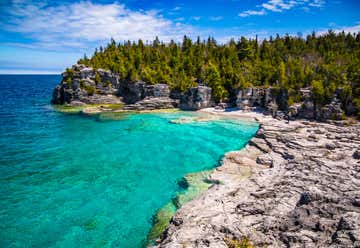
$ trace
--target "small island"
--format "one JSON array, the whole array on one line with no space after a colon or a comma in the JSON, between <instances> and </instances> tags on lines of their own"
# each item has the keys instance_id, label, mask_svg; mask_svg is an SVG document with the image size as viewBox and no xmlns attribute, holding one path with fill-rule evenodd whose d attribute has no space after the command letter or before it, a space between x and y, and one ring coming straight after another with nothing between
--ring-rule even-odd
<instances>
[{"instance_id":1,"label":"small island","mask_svg":"<svg viewBox=\"0 0 360 248\"><path fill-rule=\"evenodd\" d=\"M62 74L62 81L53 91L52 103L64 111L76 111L88 114L107 112L145 111L164 109L176 109L198 111L218 116L236 118L249 118L261 124L258 132L242 150L227 153L221 161L221 165L208 174L204 180L212 186L194 199L183 205L163 228L163 232L157 240L156 247L290 247L294 246L317 247L356 247L360 245L360 180L359 176L360 154L360 125L358 120L360 113L360 34L329 32L323 36L309 35L305 38L289 36L278 36L263 40L242 38L225 44L218 44L213 37L203 41L199 38L194 42L185 36L182 43L162 43L158 39L146 44L142 41L117 43L113 40L104 48L100 47L89 59L86 55Z\"/></svg>"}]
</instances>

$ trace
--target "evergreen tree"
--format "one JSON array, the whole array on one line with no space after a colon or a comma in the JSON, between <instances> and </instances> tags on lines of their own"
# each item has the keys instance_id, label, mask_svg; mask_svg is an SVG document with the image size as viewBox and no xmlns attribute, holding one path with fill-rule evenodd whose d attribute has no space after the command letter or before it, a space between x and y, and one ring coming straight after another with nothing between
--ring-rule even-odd
<instances>
[{"instance_id":1,"label":"evergreen tree","mask_svg":"<svg viewBox=\"0 0 360 248\"><path fill-rule=\"evenodd\" d=\"M287 35L283 37L277 35L267 40L249 39L242 37L236 42L232 38L228 44L218 44L212 36L203 42L199 36L194 43L189 37L185 36L180 44L172 40L167 44L162 43L157 36L154 41L145 44L142 40L135 42L127 41L117 44L113 38L106 47L99 47L89 59L86 55L77 62L95 68L107 69L119 74L122 79L131 81L142 80L150 84L167 83L173 89L184 91L202 81L212 88L213 94L216 101L223 101L237 89L252 86L278 86L288 90L290 103L300 101L300 87L311 87L317 105L322 105L328 103L338 87L344 89L342 98L343 104L348 104L351 98L354 104L360 108L360 33L356 34L331 32L317 37L314 32L304 39L300 36L294 37Z\"/></svg>"}]
</instances>

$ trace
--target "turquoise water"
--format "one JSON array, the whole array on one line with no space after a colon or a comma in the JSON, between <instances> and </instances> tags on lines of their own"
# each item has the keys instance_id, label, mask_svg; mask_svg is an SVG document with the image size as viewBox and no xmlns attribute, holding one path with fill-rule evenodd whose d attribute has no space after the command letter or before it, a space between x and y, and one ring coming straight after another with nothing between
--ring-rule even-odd
<instances>
[{"instance_id":1,"label":"turquoise water","mask_svg":"<svg viewBox=\"0 0 360 248\"><path fill-rule=\"evenodd\" d=\"M172 124L168 121L185 116L196 116L196 114L183 112L173 113L132 114L118 116L119 120L98 116L91 117L58 113L48 105L54 85L60 81L60 76L0 76L1 97L0 108L0 247L140 247L146 244L146 236L152 224L151 220L154 213L171 199L180 189L177 182L187 173L214 167L225 152L243 147L257 129L257 125L231 120L220 120L182 124Z\"/></svg>"}]
</instances>

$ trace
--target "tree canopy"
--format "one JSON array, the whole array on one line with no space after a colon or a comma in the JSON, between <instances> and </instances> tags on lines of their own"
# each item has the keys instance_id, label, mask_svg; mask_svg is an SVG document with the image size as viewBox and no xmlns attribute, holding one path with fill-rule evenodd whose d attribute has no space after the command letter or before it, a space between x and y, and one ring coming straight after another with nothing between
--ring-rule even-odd
<instances>
[{"instance_id":1,"label":"tree canopy","mask_svg":"<svg viewBox=\"0 0 360 248\"><path fill-rule=\"evenodd\" d=\"M295 103L299 98L300 88L311 87L316 90L316 95L320 98L318 103L326 103L334 93L336 89L340 87L345 89L344 97L348 100L349 96L353 97L353 102L360 106L360 33L356 34L337 33L330 31L326 34L318 36L313 33L304 38L286 35L282 37L278 35L260 41L256 38L251 40L243 37L236 41L232 39L227 44L218 44L215 39L210 37L206 40L197 39L193 41L185 35L183 41L178 43L171 41L167 43L162 42L157 38L152 42L145 43L141 40L134 42L129 41L117 43L113 40L104 48L96 49L90 59L86 55L77 62L96 68L108 69L120 74L123 79L130 80L142 80L150 84L165 83L169 85L171 89L183 91L198 84L204 84L211 87L216 101L223 101L234 95L235 89L252 86L261 87L267 87L271 86L288 89L290 101Z\"/></svg>"}]
</instances>

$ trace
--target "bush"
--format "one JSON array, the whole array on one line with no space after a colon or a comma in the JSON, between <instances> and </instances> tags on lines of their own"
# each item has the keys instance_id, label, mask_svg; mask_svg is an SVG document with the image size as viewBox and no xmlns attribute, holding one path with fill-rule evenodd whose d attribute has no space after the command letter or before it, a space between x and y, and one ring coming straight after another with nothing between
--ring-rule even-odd
<instances>
[{"instance_id":1,"label":"bush","mask_svg":"<svg viewBox=\"0 0 360 248\"><path fill-rule=\"evenodd\" d=\"M103 87L108 87L112 84L111 83L110 81L107 81L102 83Z\"/></svg>"},{"instance_id":2,"label":"bush","mask_svg":"<svg viewBox=\"0 0 360 248\"><path fill-rule=\"evenodd\" d=\"M94 86L88 85L84 85L84 87L83 87L85 91L86 91L88 95L94 95L96 92L96 88Z\"/></svg>"},{"instance_id":3,"label":"bush","mask_svg":"<svg viewBox=\"0 0 360 248\"><path fill-rule=\"evenodd\" d=\"M95 75L95 83L98 84L102 83L102 81L100 76L97 72Z\"/></svg>"},{"instance_id":4,"label":"bush","mask_svg":"<svg viewBox=\"0 0 360 248\"><path fill-rule=\"evenodd\" d=\"M313 80L311 84L311 89L313 96L314 103L317 105L321 105L324 104L325 96L325 90L322 81Z\"/></svg>"},{"instance_id":5,"label":"bush","mask_svg":"<svg viewBox=\"0 0 360 248\"><path fill-rule=\"evenodd\" d=\"M64 82L71 87L73 82L73 78L74 70L71 68L66 68L66 71L67 75L64 79Z\"/></svg>"}]
</instances>

